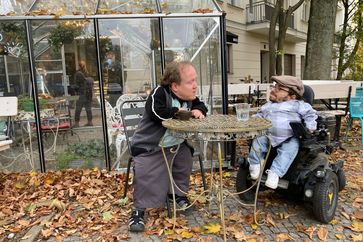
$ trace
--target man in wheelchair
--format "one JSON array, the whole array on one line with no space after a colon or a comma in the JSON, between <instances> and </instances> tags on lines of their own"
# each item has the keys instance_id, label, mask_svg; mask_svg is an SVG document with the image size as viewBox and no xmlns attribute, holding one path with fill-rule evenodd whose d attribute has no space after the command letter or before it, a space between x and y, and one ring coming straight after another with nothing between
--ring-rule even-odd
<instances>
[{"instance_id":1,"label":"man in wheelchair","mask_svg":"<svg viewBox=\"0 0 363 242\"><path fill-rule=\"evenodd\" d=\"M343 161L338 161L334 164L330 163L326 155L332 152L336 146L331 142L327 121L317 115L311 106L314 96L313 90L308 86L304 86L298 78L290 76L275 76L271 78L277 83L271 90L270 102L261 107L261 111L256 115L272 122L268 137L264 136L258 137L252 141L252 145L247 159L241 159L240 165L236 180L236 187L242 200L252 201L254 197L254 191L248 188L257 184L257 180L261 175L261 184L283 193L289 198L299 199L312 205L314 215L320 222L329 223L334 217L338 199L338 192L344 188L346 182L343 170ZM273 148L269 150L270 142ZM262 174L266 171L267 177Z\"/></svg>"},{"instance_id":2,"label":"man in wheelchair","mask_svg":"<svg viewBox=\"0 0 363 242\"><path fill-rule=\"evenodd\" d=\"M277 83L272 87L270 94L269 100L255 116L266 119L272 122L272 126L269 130L269 137L265 136L260 136L253 140L251 149L248 158L250 164L249 169L251 178L255 180L259 177L261 169L261 162L263 162L268 151L270 142L273 147L276 147L277 153L267 174L266 186L272 189L276 189L280 178L284 176L298 153L299 147L299 139L293 136L293 131L290 126L290 122L302 122L304 119L305 125L310 132L316 130L317 125L316 121L317 117L316 112L309 103L303 101L302 98L304 91L304 87L301 80L292 76L273 76L272 80Z\"/></svg>"}]
</instances>

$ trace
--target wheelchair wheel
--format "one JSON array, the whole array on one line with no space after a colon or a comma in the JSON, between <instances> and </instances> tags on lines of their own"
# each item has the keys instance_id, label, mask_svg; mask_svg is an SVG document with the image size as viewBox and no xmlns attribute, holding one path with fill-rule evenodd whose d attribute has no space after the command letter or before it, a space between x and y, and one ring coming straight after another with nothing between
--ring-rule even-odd
<instances>
[{"instance_id":1,"label":"wheelchair wheel","mask_svg":"<svg viewBox=\"0 0 363 242\"><path fill-rule=\"evenodd\" d=\"M245 190L249 188L253 183L248 179L249 173L249 171L248 166L240 165L239 168L237 175L236 182L236 188L237 192L240 192ZM255 188L253 188L247 192L239 194L240 199L244 201L249 202L253 201L255 196Z\"/></svg>"},{"instance_id":2,"label":"wheelchair wheel","mask_svg":"<svg viewBox=\"0 0 363 242\"><path fill-rule=\"evenodd\" d=\"M338 196L339 184L337 175L331 171L327 171L327 173L324 181L319 181L316 185L314 190L313 205L313 212L316 218L320 221L324 223L329 223L334 217L337 206L338 200Z\"/></svg>"},{"instance_id":3,"label":"wheelchair wheel","mask_svg":"<svg viewBox=\"0 0 363 242\"><path fill-rule=\"evenodd\" d=\"M339 183L339 191L343 190L345 188L346 184L346 177L344 171L341 169L340 168L337 172L338 179Z\"/></svg>"}]
</instances>

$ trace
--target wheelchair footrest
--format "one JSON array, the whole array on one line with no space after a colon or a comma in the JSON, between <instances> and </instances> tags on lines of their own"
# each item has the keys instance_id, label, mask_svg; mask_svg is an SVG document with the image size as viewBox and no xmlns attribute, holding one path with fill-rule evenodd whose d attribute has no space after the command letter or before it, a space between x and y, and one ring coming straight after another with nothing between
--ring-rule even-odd
<instances>
[{"instance_id":1,"label":"wheelchair footrest","mask_svg":"<svg viewBox=\"0 0 363 242\"><path fill-rule=\"evenodd\" d=\"M278 184L278 188L285 189L287 189L289 185L289 181L284 179L281 179L280 177ZM263 175L261 179L261 183L264 184L265 184L267 177L266 175Z\"/></svg>"}]
</instances>

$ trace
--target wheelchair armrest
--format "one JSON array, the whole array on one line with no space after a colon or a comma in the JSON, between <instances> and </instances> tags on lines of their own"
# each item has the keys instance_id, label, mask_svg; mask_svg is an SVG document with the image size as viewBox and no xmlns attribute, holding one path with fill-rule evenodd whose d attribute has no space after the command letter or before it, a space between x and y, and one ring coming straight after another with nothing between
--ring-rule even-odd
<instances>
[{"instance_id":1,"label":"wheelchair armrest","mask_svg":"<svg viewBox=\"0 0 363 242\"><path fill-rule=\"evenodd\" d=\"M304 123L298 122L290 122L290 125L293 131L294 135L294 137L296 137L300 139L309 139L313 136L312 135L309 131L303 124Z\"/></svg>"}]
</instances>

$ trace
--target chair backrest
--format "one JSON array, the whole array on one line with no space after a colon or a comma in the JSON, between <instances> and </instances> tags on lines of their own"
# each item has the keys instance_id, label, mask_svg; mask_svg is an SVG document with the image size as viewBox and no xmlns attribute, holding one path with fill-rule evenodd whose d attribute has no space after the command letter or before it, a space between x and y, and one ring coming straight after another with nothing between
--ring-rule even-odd
<instances>
[{"instance_id":1,"label":"chair backrest","mask_svg":"<svg viewBox=\"0 0 363 242\"><path fill-rule=\"evenodd\" d=\"M349 106L350 116L354 118L363 118L363 97L351 97L350 99Z\"/></svg>"},{"instance_id":2,"label":"chair backrest","mask_svg":"<svg viewBox=\"0 0 363 242\"><path fill-rule=\"evenodd\" d=\"M124 101L120 106L120 110L124 131L129 151L131 152L131 147L130 142L133 136L144 113L146 100L142 99L144 100L132 100Z\"/></svg>"},{"instance_id":3,"label":"chair backrest","mask_svg":"<svg viewBox=\"0 0 363 242\"><path fill-rule=\"evenodd\" d=\"M310 86L306 85L304 85L304 88L303 99L306 103L307 102L311 105L313 105L313 103L315 95L313 90Z\"/></svg>"},{"instance_id":4,"label":"chair backrest","mask_svg":"<svg viewBox=\"0 0 363 242\"><path fill-rule=\"evenodd\" d=\"M358 97L363 97L363 86L358 86L360 87L356 87L355 96Z\"/></svg>"},{"instance_id":5,"label":"chair backrest","mask_svg":"<svg viewBox=\"0 0 363 242\"><path fill-rule=\"evenodd\" d=\"M4 117L12 116L16 116L18 112L18 98L16 97L0 97L0 103L1 101L0 110L0 116L6 116Z\"/></svg>"}]
</instances>

